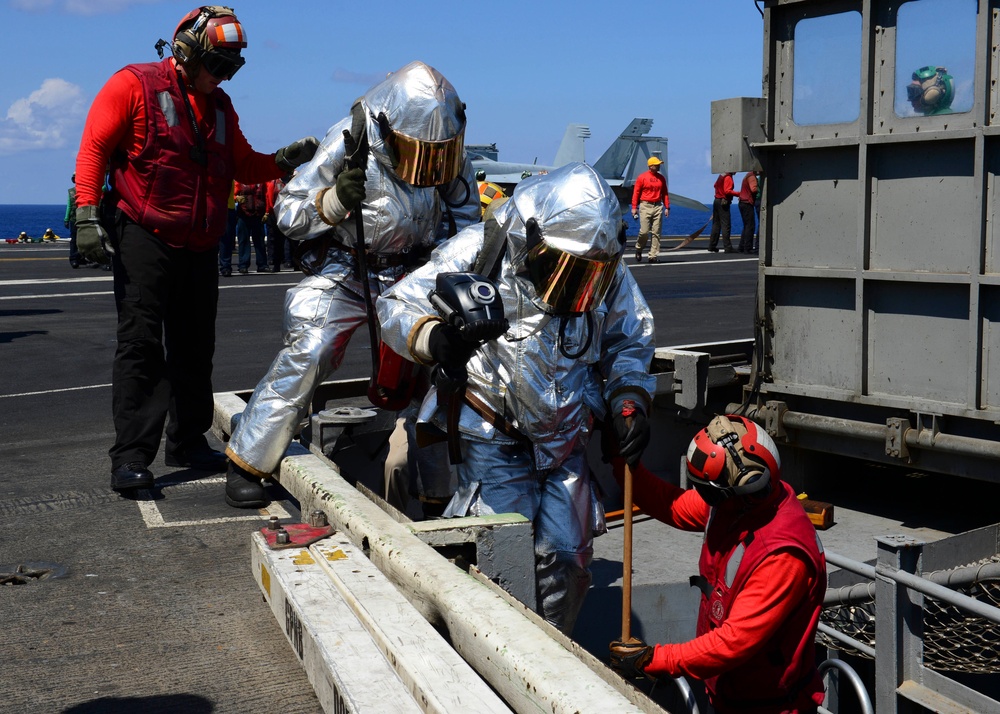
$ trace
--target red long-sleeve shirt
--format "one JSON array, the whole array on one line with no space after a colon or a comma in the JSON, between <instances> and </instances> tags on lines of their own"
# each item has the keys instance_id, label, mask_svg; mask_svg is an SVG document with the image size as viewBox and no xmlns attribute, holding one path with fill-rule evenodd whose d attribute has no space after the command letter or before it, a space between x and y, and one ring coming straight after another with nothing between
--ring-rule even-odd
<instances>
[{"instance_id":1,"label":"red long-sleeve shirt","mask_svg":"<svg viewBox=\"0 0 1000 714\"><path fill-rule=\"evenodd\" d=\"M87 117L76 164L77 206L95 206L99 203L110 158L116 149L131 157L136 156L146 141L146 113L141 82L131 71L119 71L112 76L96 96ZM253 150L239 128L237 119L236 134L233 138L233 148L237 179L249 183L263 182L280 176L285 172L274 163L274 154L262 154ZM209 100L206 96L189 88L188 93L200 129L207 127L202 118Z\"/></svg>"},{"instance_id":2,"label":"red long-sleeve shirt","mask_svg":"<svg viewBox=\"0 0 1000 714\"><path fill-rule=\"evenodd\" d=\"M758 182L756 177L753 172L749 172L744 176L739 194L739 202L754 203L756 194L758 189Z\"/></svg>"},{"instance_id":3,"label":"red long-sleeve shirt","mask_svg":"<svg viewBox=\"0 0 1000 714\"><path fill-rule=\"evenodd\" d=\"M266 213L273 217L273 213L276 200L279 193L286 183L283 179L275 179L268 182L266 188L266 201L265 203Z\"/></svg>"},{"instance_id":4,"label":"red long-sleeve shirt","mask_svg":"<svg viewBox=\"0 0 1000 714\"><path fill-rule=\"evenodd\" d=\"M634 213L637 209L638 202L642 201L654 203L663 203L665 209L670 210L669 198L666 180L664 176L658 172L647 170L636 179L631 205Z\"/></svg>"},{"instance_id":5,"label":"red long-sleeve shirt","mask_svg":"<svg viewBox=\"0 0 1000 714\"><path fill-rule=\"evenodd\" d=\"M717 179L714 185L716 199L730 200L738 195L734 188L734 182L731 174L722 174Z\"/></svg>"},{"instance_id":6,"label":"red long-sleeve shirt","mask_svg":"<svg viewBox=\"0 0 1000 714\"><path fill-rule=\"evenodd\" d=\"M645 670L651 674L686 675L702 680L722 674L751 659L781 626L810 590L812 580L807 563L794 552L780 551L768 557L750 576L722 626L682 644L655 644L653 659ZM656 519L682 530L701 531L706 528L710 511L708 504L693 490L684 490L657 477L640 464L633 471L634 502L645 512ZM615 477L621 480L624 469L623 460L615 459Z\"/></svg>"}]
</instances>

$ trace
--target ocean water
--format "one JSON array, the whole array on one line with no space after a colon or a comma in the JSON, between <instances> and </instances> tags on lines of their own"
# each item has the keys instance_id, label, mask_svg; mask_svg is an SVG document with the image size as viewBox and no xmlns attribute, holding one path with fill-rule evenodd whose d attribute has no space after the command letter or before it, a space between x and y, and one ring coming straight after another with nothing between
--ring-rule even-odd
<instances>
[{"instance_id":1,"label":"ocean water","mask_svg":"<svg viewBox=\"0 0 1000 714\"><path fill-rule=\"evenodd\" d=\"M669 215L664 221L660 232L664 236L687 236L705 226L702 235L707 237L711 231L711 224L705 225L711 220L711 211L698 211L693 209L681 207L672 207ZM731 207L731 235L736 237L737 242L743 225L735 200ZM638 221L632 218L629 211L624 216L628 225L628 236L635 236L638 232Z\"/></svg>"},{"instance_id":2,"label":"ocean water","mask_svg":"<svg viewBox=\"0 0 1000 714\"><path fill-rule=\"evenodd\" d=\"M65 238L69 238L69 231L64 227L63 222L66 208L65 204L59 205L0 205L0 240L15 238L23 231L32 237L39 237L50 227L56 235Z\"/></svg>"},{"instance_id":3,"label":"ocean water","mask_svg":"<svg viewBox=\"0 0 1000 714\"><path fill-rule=\"evenodd\" d=\"M47 228L51 228L60 237L68 237L68 230L63 227L63 220L65 213L65 205L9 205L0 205L0 239L16 238L22 230L32 237L40 236ZM675 206L671 211L662 228L662 234L666 236L687 236L702 227L711 217L711 213L707 211L703 212ZM738 237L743 226L735 202L731 209L732 219L732 234ZM625 217L629 227L628 235L636 235L638 231L637 223L627 211ZM709 225L702 234L707 236L710 231Z\"/></svg>"}]
</instances>

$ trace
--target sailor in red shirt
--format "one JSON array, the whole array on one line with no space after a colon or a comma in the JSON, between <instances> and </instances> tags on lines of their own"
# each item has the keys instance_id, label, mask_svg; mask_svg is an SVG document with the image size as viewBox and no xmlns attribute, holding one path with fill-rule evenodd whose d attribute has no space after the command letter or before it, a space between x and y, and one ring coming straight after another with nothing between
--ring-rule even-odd
<instances>
[{"instance_id":1,"label":"sailor in red shirt","mask_svg":"<svg viewBox=\"0 0 1000 714\"><path fill-rule=\"evenodd\" d=\"M279 194L286 184L292 177L290 173L285 176L268 182L266 186L265 201L265 214L264 221L266 226L267 240L267 252L272 272L279 272L283 266L291 268L292 253L290 244L287 238L278 226L275 208Z\"/></svg>"},{"instance_id":2,"label":"sailor in red shirt","mask_svg":"<svg viewBox=\"0 0 1000 714\"><path fill-rule=\"evenodd\" d=\"M749 170L744 176L738 196L739 200L738 205L743 225L739 247L739 253L750 253L755 252L753 248L756 223L755 202L759 187L758 180L758 172Z\"/></svg>"},{"instance_id":3,"label":"sailor in red shirt","mask_svg":"<svg viewBox=\"0 0 1000 714\"><path fill-rule=\"evenodd\" d=\"M217 246L227 224L229 191L234 179L258 183L280 176L312 157L319 142L313 137L299 140L273 154L255 153L240 130L237 114L220 84L231 78L244 63L245 31L230 8L205 5L186 14L173 33L172 56L159 62L129 65L112 76L96 97L87 118L77 159L77 246L83 257L106 264L111 253L118 320L117 347L113 368L112 405L116 437L110 453L112 470L111 489L121 492L153 487L154 477L147 467L156 456L167 418L165 464L212 471L226 470L225 455L210 448L205 437L213 418L212 364L218 291ZM111 190L101 199L106 175L110 178Z\"/></svg>"},{"instance_id":4,"label":"sailor in red shirt","mask_svg":"<svg viewBox=\"0 0 1000 714\"><path fill-rule=\"evenodd\" d=\"M635 249L636 262L642 262L642 251L646 243L647 236L651 236L651 244L648 263L658 263L662 218L669 216L669 196L665 177L660 172L660 166L663 162L657 156L651 156L647 162L648 170L637 178L634 188L631 207L633 218L639 219L639 229Z\"/></svg>"},{"instance_id":5,"label":"sailor in red shirt","mask_svg":"<svg viewBox=\"0 0 1000 714\"><path fill-rule=\"evenodd\" d=\"M802 714L814 712L825 696L816 665L814 640L826 586L826 564L818 536L790 486L780 480L780 461L775 443L759 425L745 418L732 415L716 418L695 436L689 447L686 462L693 489L684 490L656 477L639 463L633 474L635 502L649 515L682 530L706 532L699 565L700 575L692 580L702 591L695 639L685 643L648 645L636 638L611 643L611 665L627 676L686 676L704 680L710 703L718 714ZM625 460L614 459L616 476L620 478Z\"/></svg>"},{"instance_id":6,"label":"sailor in red shirt","mask_svg":"<svg viewBox=\"0 0 1000 714\"><path fill-rule=\"evenodd\" d=\"M730 253L736 252L731 243L731 215L730 208L733 198L738 196L733 180L734 172L728 172L719 175L714 185L714 199L713 204L712 227L708 248L709 252L718 252L718 242L721 233L725 253Z\"/></svg>"}]
</instances>

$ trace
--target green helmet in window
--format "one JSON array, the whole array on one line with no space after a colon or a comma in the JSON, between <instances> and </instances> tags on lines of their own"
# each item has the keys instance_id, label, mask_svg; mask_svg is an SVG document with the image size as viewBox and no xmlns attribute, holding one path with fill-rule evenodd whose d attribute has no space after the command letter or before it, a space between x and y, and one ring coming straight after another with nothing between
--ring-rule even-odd
<instances>
[{"instance_id":1,"label":"green helmet in window","mask_svg":"<svg viewBox=\"0 0 1000 714\"><path fill-rule=\"evenodd\" d=\"M907 97L916 112L926 115L951 113L951 105L954 98L954 80L945 67L929 65L920 68L912 73L912 82L907 86Z\"/></svg>"}]
</instances>

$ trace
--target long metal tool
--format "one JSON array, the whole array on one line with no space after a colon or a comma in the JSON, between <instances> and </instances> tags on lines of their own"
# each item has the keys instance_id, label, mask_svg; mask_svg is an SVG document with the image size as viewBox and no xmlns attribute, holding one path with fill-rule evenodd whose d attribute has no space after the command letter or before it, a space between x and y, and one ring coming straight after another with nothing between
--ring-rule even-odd
<instances>
[{"instance_id":1,"label":"long metal tool","mask_svg":"<svg viewBox=\"0 0 1000 714\"><path fill-rule=\"evenodd\" d=\"M623 528L624 540L623 563L623 592L621 641L626 642L631 638L631 614L632 574L632 537L633 515L633 476L631 467L626 464L624 482L624 499Z\"/></svg>"},{"instance_id":2,"label":"long metal tool","mask_svg":"<svg viewBox=\"0 0 1000 714\"><path fill-rule=\"evenodd\" d=\"M632 546L633 524L633 475L631 466L626 461L624 478L623 531L624 546L623 551L623 593L621 642L628 642L631 638L631 605L632 583ZM633 426L634 403L630 400L625 400L622 407L622 413L629 434Z\"/></svg>"},{"instance_id":3,"label":"long metal tool","mask_svg":"<svg viewBox=\"0 0 1000 714\"><path fill-rule=\"evenodd\" d=\"M361 283L365 307L368 318L368 326L371 348L372 372L372 380L379 374L379 341L376 324L376 315L370 292L370 284L368 272L363 217L360 204L353 211L355 222L355 253L358 265L359 278ZM358 147L349 130L345 129L343 133L345 145L346 163L349 168L365 168L357 156Z\"/></svg>"}]
</instances>

